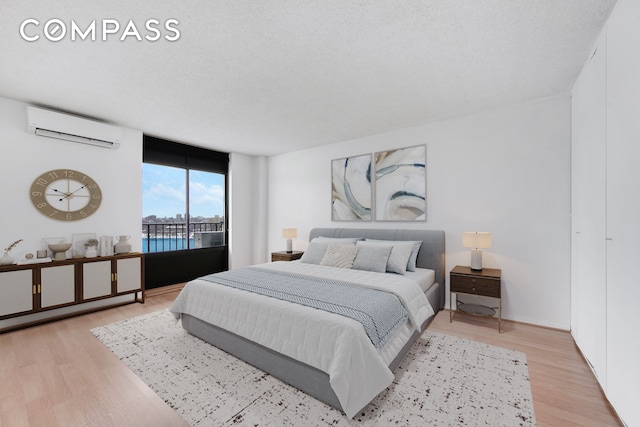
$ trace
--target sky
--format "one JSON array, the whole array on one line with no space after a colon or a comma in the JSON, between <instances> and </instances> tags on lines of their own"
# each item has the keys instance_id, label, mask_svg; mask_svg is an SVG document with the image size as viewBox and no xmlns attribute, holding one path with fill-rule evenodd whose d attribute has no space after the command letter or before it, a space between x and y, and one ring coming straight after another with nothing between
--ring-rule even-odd
<instances>
[{"instance_id":1,"label":"sky","mask_svg":"<svg viewBox=\"0 0 640 427\"><path fill-rule=\"evenodd\" d=\"M177 214L186 214L186 171L183 169L156 165L143 162L143 177L142 181L143 203L143 217L154 215L160 218L168 217L175 218ZM190 215L194 217L200 216L208 218L217 215L224 216L224 200L225 192L224 175L215 173L190 170Z\"/></svg>"}]
</instances>

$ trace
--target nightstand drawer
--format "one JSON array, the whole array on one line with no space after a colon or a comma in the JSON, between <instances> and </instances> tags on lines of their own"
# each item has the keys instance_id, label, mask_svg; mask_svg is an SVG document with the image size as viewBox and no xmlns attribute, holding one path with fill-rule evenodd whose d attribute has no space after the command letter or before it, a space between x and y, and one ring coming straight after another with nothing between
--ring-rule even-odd
<instances>
[{"instance_id":1,"label":"nightstand drawer","mask_svg":"<svg viewBox=\"0 0 640 427\"><path fill-rule=\"evenodd\" d=\"M271 254L271 258L272 262L277 261L292 261L297 260L301 258L304 252L303 251L299 251L287 252L281 251L279 252L274 252Z\"/></svg>"},{"instance_id":2,"label":"nightstand drawer","mask_svg":"<svg viewBox=\"0 0 640 427\"><path fill-rule=\"evenodd\" d=\"M450 288L451 292L458 292L499 298L501 297L500 286L500 280L451 274L450 277Z\"/></svg>"}]
</instances>

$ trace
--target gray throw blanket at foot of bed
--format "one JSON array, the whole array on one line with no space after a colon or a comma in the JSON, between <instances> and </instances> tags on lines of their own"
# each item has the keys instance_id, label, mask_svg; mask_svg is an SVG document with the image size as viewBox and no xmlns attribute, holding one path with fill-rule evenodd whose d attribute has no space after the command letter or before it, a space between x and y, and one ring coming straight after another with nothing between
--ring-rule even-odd
<instances>
[{"instance_id":1,"label":"gray throw blanket at foot of bed","mask_svg":"<svg viewBox=\"0 0 640 427\"><path fill-rule=\"evenodd\" d=\"M406 323L409 315L396 295L387 292L368 288L352 283L337 280L253 267L247 267L213 274L201 278L208 281L311 307L351 318L361 323L376 349L381 349L400 327Z\"/></svg>"}]
</instances>

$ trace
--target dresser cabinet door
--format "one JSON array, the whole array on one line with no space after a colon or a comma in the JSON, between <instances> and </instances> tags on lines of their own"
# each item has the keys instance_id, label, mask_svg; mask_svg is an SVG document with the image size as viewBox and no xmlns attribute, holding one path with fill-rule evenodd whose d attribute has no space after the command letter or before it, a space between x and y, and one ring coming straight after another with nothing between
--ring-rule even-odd
<instances>
[{"instance_id":1,"label":"dresser cabinet door","mask_svg":"<svg viewBox=\"0 0 640 427\"><path fill-rule=\"evenodd\" d=\"M75 265L71 264L59 266L41 268L41 283L40 308L46 308L61 305L74 303L76 299L75 290Z\"/></svg>"},{"instance_id":2,"label":"dresser cabinet door","mask_svg":"<svg viewBox=\"0 0 640 427\"><path fill-rule=\"evenodd\" d=\"M117 259L117 293L119 293L136 290L142 290L142 285L141 270L142 266L140 257L134 257L136 258Z\"/></svg>"},{"instance_id":3,"label":"dresser cabinet door","mask_svg":"<svg viewBox=\"0 0 640 427\"><path fill-rule=\"evenodd\" d=\"M33 274L31 269L5 272L0 273L0 316L29 311L33 310Z\"/></svg>"},{"instance_id":4,"label":"dresser cabinet door","mask_svg":"<svg viewBox=\"0 0 640 427\"><path fill-rule=\"evenodd\" d=\"M82 298L85 300L112 295L112 273L111 260L105 261L82 263Z\"/></svg>"}]
</instances>

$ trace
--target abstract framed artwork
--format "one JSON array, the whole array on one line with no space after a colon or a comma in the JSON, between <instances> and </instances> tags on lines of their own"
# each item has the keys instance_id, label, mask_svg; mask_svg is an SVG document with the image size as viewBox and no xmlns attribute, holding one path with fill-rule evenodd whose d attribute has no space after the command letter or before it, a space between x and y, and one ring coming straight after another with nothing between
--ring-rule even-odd
<instances>
[{"instance_id":1,"label":"abstract framed artwork","mask_svg":"<svg viewBox=\"0 0 640 427\"><path fill-rule=\"evenodd\" d=\"M372 166L371 162L372 158L371 154L362 155L332 160L331 164L332 176L332 221L372 221L372 186L371 178Z\"/></svg>"},{"instance_id":2,"label":"abstract framed artwork","mask_svg":"<svg viewBox=\"0 0 640 427\"><path fill-rule=\"evenodd\" d=\"M374 156L375 174L374 184L375 190L375 221L426 221L426 145L420 145L406 148L376 152Z\"/></svg>"}]
</instances>

